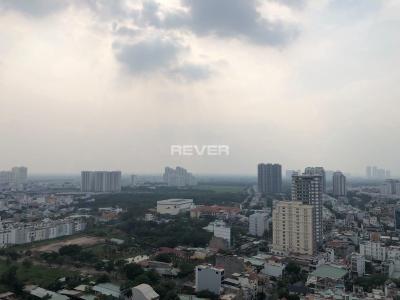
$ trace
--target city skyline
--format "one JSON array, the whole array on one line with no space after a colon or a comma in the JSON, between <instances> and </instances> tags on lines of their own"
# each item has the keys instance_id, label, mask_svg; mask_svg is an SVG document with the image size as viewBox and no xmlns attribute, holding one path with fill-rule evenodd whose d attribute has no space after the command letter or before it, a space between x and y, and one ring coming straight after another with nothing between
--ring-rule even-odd
<instances>
[{"instance_id":1,"label":"city skyline","mask_svg":"<svg viewBox=\"0 0 400 300\"><path fill-rule=\"evenodd\" d=\"M281 1L271 0L259 1L221 0L217 6L211 0L197 1L65 1L0 1L0 36L3 42L0 48L0 86L2 154L0 158L1 169L21 164L27 165L33 173L75 173L82 169L118 169L144 173L158 172L166 165L181 165L196 173L253 174L254 166L261 161L275 161L294 169L301 169L308 164L362 175L367 165L376 165L391 169L393 174L400 174L400 165L396 155L400 149L398 130L400 123L397 112L399 94L397 84L400 69L397 51L400 42L398 25L400 6L399 1ZM229 156L178 157L170 155L170 147L177 144L206 145L214 144L229 145Z\"/></svg>"},{"instance_id":2,"label":"city skyline","mask_svg":"<svg viewBox=\"0 0 400 300\"><path fill-rule=\"evenodd\" d=\"M330 173L326 178L326 181L332 181L332 175L336 172L342 172L346 177L361 178L366 178L371 180L382 181L385 179L396 178L400 178L400 174L394 173L393 175L391 172L389 177L370 177L365 174L365 168L359 172L353 173L347 171L342 169L327 169L323 167L326 171ZM134 169L114 168L91 168L90 170L108 171L117 170L121 171L123 174L123 176L140 175L157 176L162 176L165 171L165 164L159 170L149 171L138 171ZM29 168L29 172L31 176L44 176L48 175L61 176L80 176L81 174L82 168L78 169L75 171L64 172L55 170L51 172L45 172L38 170L33 170L27 165L23 165ZM192 174L200 176L248 176L257 177L257 166L260 164L257 164L254 171L254 165L253 168L253 172L237 173L213 172L215 173L199 172L193 171ZM309 164L304 164L301 168L294 170L288 166L283 165L278 163L282 168L282 180L290 180L290 179L285 172L289 172L290 174L294 171L302 173L307 167L308 169ZM7 171L15 166L7 164L5 167L0 168L0 172L9 172ZM177 164L176 167L180 167ZM90 168L85 168L88 170ZM20 164L21 166L24 164Z\"/></svg>"},{"instance_id":3,"label":"city skyline","mask_svg":"<svg viewBox=\"0 0 400 300\"><path fill-rule=\"evenodd\" d=\"M0 212L0 300L58 299L123 300L400 300L400 123L399 112L400 44L400 0L0 0Z\"/></svg>"}]
</instances>

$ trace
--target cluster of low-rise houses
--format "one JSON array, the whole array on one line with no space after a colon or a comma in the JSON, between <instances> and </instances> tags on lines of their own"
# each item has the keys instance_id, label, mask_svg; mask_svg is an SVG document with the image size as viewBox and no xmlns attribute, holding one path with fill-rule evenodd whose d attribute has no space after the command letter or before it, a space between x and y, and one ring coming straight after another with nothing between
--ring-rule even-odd
<instances>
[{"instance_id":1,"label":"cluster of low-rise houses","mask_svg":"<svg viewBox=\"0 0 400 300\"><path fill-rule=\"evenodd\" d=\"M76 217L71 217L55 220L45 219L39 222L18 223L12 222L0 222L0 247L11 245L23 244L66 236L74 234L85 230L86 226L85 218L78 216Z\"/></svg>"}]
</instances>

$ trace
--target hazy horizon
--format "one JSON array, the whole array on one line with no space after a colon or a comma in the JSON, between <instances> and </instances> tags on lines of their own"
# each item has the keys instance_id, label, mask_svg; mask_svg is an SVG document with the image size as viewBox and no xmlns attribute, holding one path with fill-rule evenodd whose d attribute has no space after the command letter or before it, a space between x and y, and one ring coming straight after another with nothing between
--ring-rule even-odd
<instances>
[{"instance_id":1,"label":"hazy horizon","mask_svg":"<svg viewBox=\"0 0 400 300\"><path fill-rule=\"evenodd\" d=\"M113 169L136 174L162 173L164 166L182 166L196 174L229 174L256 175L256 165L261 162L281 163L284 169L303 169L307 166L319 166L363 176L367 165L390 169L394 177L400 173L399 97L400 61L398 51L400 44L400 1L302 0L218 0L176 0L166 1L144 0L57 0L2 0L0 4L0 132L1 142L0 171L16 165L26 165L30 174L79 174L80 170ZM170 145L229 145L230 156L170 156Z\"/></svg>"}]
</instances>

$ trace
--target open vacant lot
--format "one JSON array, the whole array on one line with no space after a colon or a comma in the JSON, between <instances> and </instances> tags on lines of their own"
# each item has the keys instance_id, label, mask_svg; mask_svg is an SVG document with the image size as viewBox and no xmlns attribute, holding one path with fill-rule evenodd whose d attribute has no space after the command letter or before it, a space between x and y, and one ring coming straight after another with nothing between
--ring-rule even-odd
<instances>
[{"instance_id":1,"label":"open vacant lot","mask_svg":"<svg viewBox=\"0 0 400 300\"><path fill-rule=\"evenodd\" d=\"M104 239L102 238L90 236L81 236L79 237L72 237L69 239L59 241L54 241L54 243L50 243L32 248L32 251L41 252L56 252L62 247L67 245L76 244L82 246L82 247L95 245L104 242Z\"/></svg>"}]
</instances>

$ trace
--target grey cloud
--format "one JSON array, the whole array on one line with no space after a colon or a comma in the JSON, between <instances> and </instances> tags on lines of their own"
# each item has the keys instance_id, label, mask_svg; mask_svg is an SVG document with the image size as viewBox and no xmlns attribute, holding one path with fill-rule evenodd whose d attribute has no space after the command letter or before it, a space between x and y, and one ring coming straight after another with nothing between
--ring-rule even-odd
<instances>
[{"instance_id":1,"label":"grey cloud","mask_svg":"<svg viewBox=\"0 0 400 300\"><path fill-rule=\"evenodd\" d=\"M135 11L129 9L126 5L124 0L48 0L0 0L0 10L7 11L16 11L28 16L35 17L42 17L56 13L57 13L71 6L78 8L87 8L94 12L98 17L105 18L126 18L135 14Z\"/></svg>"},{"instance_id":2,"label":"grey cloud","mask_svg":"<svg viewBox=\"0 0 400 300\"><path fill-rule=\"evenodd\" d=\"M351 22L359 20L363 17L373 14L379 11L383 4L383 2L378 0L365 0L361 1L353 0L331 0L328 5L329 11L335 15L339 20L343 22L347 20L351 21Z\"/></svg>"},{"instance_id":3,"label":"grey cloud","mask_svg":"<svg viewBox=\"0 0 400 300\"><path fill-rule=\"evenodd\" d=\"M134 74L151 72L170 67L173 63L177 61L178 54L185 48L175 41L171 40L153 39L154 40L143 41L133 44L117 44L113 47L116 52L116 59L127 68L129 72Z\"/></svg>"},{"instance_id":4,"label":"grey cloud","mask_svg":"<svg viewBox=\"0 0 400 300\"><path fill-rule=\"evenodd\" d=\"M212 73L209 67L205 65L186 63L170 71L172 72L170 73L181 79L183 79L189 81L194 81L203 80L209 78Z\"/></svg>"},{"instance_id":5,"label":"grey cloud","mask_svg":"<svg viewBox=\"0 0 400 300\"><path fill-rule=\"evenodd\" d=\"M165 39L153 39L131 44L114 44L113 47L118 61L123 67L127 69L130 74L136 76L146 75L155 72L159 71L161 72L170 78L189 81L196 81L206 79L210 76L211 72L209 67L205 65L188 63L179 63L179 55L187 49L184 46L175 40Z\"/></svg>"},{"instance_id":6,"label":"grey cloud","mask_svg":"<svg viewBox=\"0 0 400 300\"><path fill-rule=\"evenodd\" d=\"M132 37L138 35L140 32L140 30L132 28L125 26L115 26L115 28L113 28L113 33L117 35L123 36L127 36Z\"/></svg>"},{"instance_id":7,"label":"grey cloud","mask_svg":"<svg viewBox=\"0 0 400 300\"><path fill-rule=\"evenodd\" d=\"M306 0L270 0L268 1L274 2L285 5L286 6L293 8L299 9L304 8L306 4Z\"/></svg>"},{"instance_id":8,"label":"grey cloud","mask_svg":"<svg viewBox=\"0 0 400 300\"><path fill-rule=\"evenodd\" d=\"M124 0L75 0L75 5L80 6L87 7L93 11L98 17L106 19L125 19L133 15L135 17L136 11L129 9Z\"/></svg>"},{"instance_id":9,"label":"grey cloud","mask_svg":"<svg viewBox=\"0 0 400 300\"><path fill-rule=\"evenodd\" d=\"M189 8L189 12L186 14L181 12L168 14L163 23L166 27L178 28L181 27L187 28L199 36L212 35L225 38L236 38L245 39L254 43L275 46L284 45L295 37L297 32L294 28L282 23L272 22L264 18L257 10L258 1L254 0L200 0L183 0L183 4Z\"/></svg>"},{"instance_id":10,"label":"grey cloud","mask_svg":"<svg viewBox=\"0 0 400 300\"><path fill-rule=\"evenodd\" d=\"M150 25L160 26L160 20L157 14L159 10L159 4L155 2L151 1L147 1L143 3L143 6L141 10L139 20L141 24L147 25L152 24Z\"/></svg>"},{"instance_id":11,"label":"grey cloud","mask_svg":"<svg viewBox=\"0 0 400 300\"><path fill-rule=\"evenodd\" d=\"M50 14L56 12L60 11L65 8L69 5L69 1L65 0L55 0L51 1L45 0L2 0L0 3L0 9L5 10L12 10L17 11L26 15L34 17L42 17Z\"/></svg>"}]
</instances>

